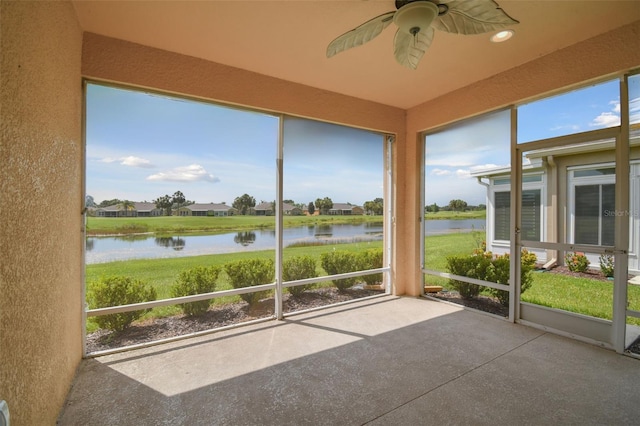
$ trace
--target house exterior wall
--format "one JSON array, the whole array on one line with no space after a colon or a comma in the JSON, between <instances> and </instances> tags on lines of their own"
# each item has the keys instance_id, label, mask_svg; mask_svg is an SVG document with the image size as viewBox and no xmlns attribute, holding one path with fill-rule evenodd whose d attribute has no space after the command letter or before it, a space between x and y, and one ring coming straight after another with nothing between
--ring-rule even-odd
<instances>
[{"instance_id":1,"label":"house exterior wall","mask_svg":"<svg viewBox=\"0 0 640 426\"><path fill-rule=\"evenodd\" d=\"M1 235L0 300L0 398L8 402L12 425L54 425L82 355L82 212L83 205L82 182L83 149L81 139L82 102L81 65L82 33L70 2L19 2L2 0L0 4L1 34L1 159L2 163L0 183L2 193L13 203L2 203L0 210Z\"/></svg>"},{"instance_id":2,"label":"house exterior wall","mask_svg":"<svg viewBox=\"0 0 640 426\"><path fill-rule=\"evenodd\" d=\"M406 142L398 159L402 172L398 176L396 183L402 190L398 192L396 203L404 207L398 214L398 235L404 243L397 248L401 255L396 257L401 263L397 268L407 272L403 276L410 284L407 288L407 294L419 295L422 278L420 267L420 242L415 236L419 234L422 211L419 179L423 156L423 145L422 132L483 113L535 98L614 73L640 66L640 20L630 24L549 54L540 58L412 108L407 111Z\"/></svg>"},{"instance_id":3,"label":"house exterior wall","mask_svg":"<svg viewBox=\"0 0 640 426\"><path fill-rule=\"evenodd\" d=\"M603 151L576 155L555 157L556 171L558 177L557 200L571 200L570 192L571 188L570 184L568 169L574 166L611 164L615 164L615 153L612 151ZM562 239L569 236L571 231L571 221L569 217L571 210L571 206L561 205L560 209L553 210L550 204L546 212L557 222L558 237L558 241L563 241ZM630 269L637 270L638 266L638 253L633 250L630 253ZM640 148L635 147L630 150L630 161L640 159ZM638 201L639 194L631 193L630 200L632 208ZM588 256L593 267L598 266L598 256ZM636 233L631 239L632 244L638 240L638 236ZM547 203L551 203L553 200L547 198ZM563 259L558 259L561 264ZM635 232L639 232L636 228Z\"/></svg>"},{"instance_id":4,"label":"house exterior wall","mask_svg":"<svg viewBox=\"0 0 640 426\"><path fill-rule=\"evenodd\" d=\"M610 175L605 178L590 178L588 183L581 179L572 180L571 175L573 169L589 169L615 166L615 154L613 150L557 155L545 158L540 168L525 172L525 176L543 173L540 183L534 185L525 183L522 189L538 188L542 190L542 229L540 234L544 241L550 242L571 243L576 241L571 238L574 222L571 216L574 211L572 191L573 183L581 180L583 184L614 183L615 177ZM638 211L640 211L640 194L637 190L640 180L640 146L630 148L629 157L631 164L630 189L630 210L628 214L630 221L629 269L631 273L637 273L640 267L639 260L640 232ZM495 180L510 179L510 172L491 175L487 189L487 216L486 233L487 249L495 254L509 253L509 241L494 239L495 207L493 201L495 192L511 190L509 185L495 185ZM564 264L562 254L555 250L531 249L536 254L540 263L555 260L557 264ZM599 268L599 255L586 253L592 268Z\"/></svg>"}]
</instances>

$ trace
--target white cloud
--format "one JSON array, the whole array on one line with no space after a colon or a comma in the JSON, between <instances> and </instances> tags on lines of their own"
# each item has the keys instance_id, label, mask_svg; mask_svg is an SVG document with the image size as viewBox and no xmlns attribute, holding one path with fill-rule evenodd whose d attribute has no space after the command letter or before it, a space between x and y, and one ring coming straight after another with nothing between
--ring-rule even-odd
<instances>
[{"instance_id":1,"label":"white cloud","mask_svg":"<svg viewBox=\"0 0 640 426\"><path fill-rule=\"evenodd\" d=\"M589 124L594 127L611 127L616 126L620 124L620 117L613 112L603 112L598 116Z\"/></svg>"},{"instance_id":2,"label":"white cloud","mask_svg":"<svg viewBox=\"0 0 640 426\"><path fill-rule=\"evenodd\" d=\"M433 169L430 173L431 175L440 176L446 176L451 174L451 172L450 171L436 168L437 169Z\"/></svg>"},{"instance_id":3,"label":"white cloud","mask_svg":"<svg viewBox=\"0 0 640 426\"><path fill-rule=\"evenodd\" d=\"M128 156L119 158L111 157L104 157L97 160L99 162L106 163L108 164L117 162L121 165L133 167L146 168L151 168L156 167L148 160L143 158L132 156Z\"/></svg>"},{"instance_id":4,"label":"white cloud","mask_svg":"<svg viewBox=\"0 0 640 426\"><path fill-rule=\"evenodd\" d=\"M182 167L178 167L168 171L154 174L147 177L146 179L150 181L160 181L183 182L191 182L206 181L214 183L220 181L220 179L213 175L208 173L201 165L195 164Z\"/></svg>"},{"instance_id":5,"label":"white cloud","mask_svg":"<svg viewBox=\"0 0 640 426\"><path fill-rule=\"evenodd\" d=\"M456 175L458 178L465 179L470 178L470 170L467 170L460 169L456 170Z\"/></svg>"},{"instance_id":6,"label":"white cloud","mask_svg":"<svg viewBox=\"0 0 640 426\"><path fill-rule=\"evenodd\" d=\"M620 125L620 102L616 100L614 101L610 101L609 104L613 106L610 112L603 112L593 119L589 126L594 127L611 127Z\"/></svg>"},{"instance_id":7,"label":"white cloud","mask_svg":"<svg viewBox=\"0 0 640 426\"><path fill-rule=\"evenodd\" d=\"M619 101L610 101L609 104L614 106L612 110L614 112L619 114L621 110L620 103Z\"/></svg>"},{"instance_id":8,"label":"white cloud","mask_svg":"<svg viewBox=\"0 0 640 426\"><path fill-rule=\"evenodd\" d=\"M630 124L631 123L640 123L640 97L636 97L638 98L631 99L629 103Z\"/></svg>"},{"instance_id":9,"label":"white cloud","mask_svg":"<svg viewBox=\"0 0 640 426\"><path fill-rule=\"evenodd\" d=\"M574 131L578 131L580 130L580 126L575 124L569 124L567 125L558 125L553 127L548 130L552 131L565 130Z\"/></svg>"},{"instance_id":10,"label":"white cloud","mask_svg":"<svg viewBox=\"0 0 640 426\"><path fill-rule=\"evenodd\" d=\"M108 157L106 157L98 160L99 162L108 163L112 163L118 161L116 158Z\"/></svg>"},{"instance_id":11,"label":"white cloud","mask_svg":"<svg viewBox=\"0 0 640 426\"><path fill-rule=\"evenodd\" d=\"M151 168L156 167L148 160L143 158L132 156L128 156L120 159L122 165L134 167L147 168Z\"/></svg>"}]
</instances>

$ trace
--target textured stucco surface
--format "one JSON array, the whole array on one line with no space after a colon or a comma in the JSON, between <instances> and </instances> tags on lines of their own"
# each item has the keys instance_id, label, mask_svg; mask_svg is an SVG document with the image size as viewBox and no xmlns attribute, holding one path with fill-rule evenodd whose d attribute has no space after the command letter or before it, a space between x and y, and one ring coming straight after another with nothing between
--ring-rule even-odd
<instances>
[{"instance_id":1,"label":"textured stucco surface","mask_svg":"<svg viewBox=\"0 0 640 426\"><path fill-rule=\"evenodd\" d=\"M82 152L81 145L81 51L82 35L72 5L67 2L17 2L2 0L1 5L1 168L0 240L0 398L8 401L12 426L54 424L82 355L81 340L81 181Z\"/></svg>"}]
</instances>

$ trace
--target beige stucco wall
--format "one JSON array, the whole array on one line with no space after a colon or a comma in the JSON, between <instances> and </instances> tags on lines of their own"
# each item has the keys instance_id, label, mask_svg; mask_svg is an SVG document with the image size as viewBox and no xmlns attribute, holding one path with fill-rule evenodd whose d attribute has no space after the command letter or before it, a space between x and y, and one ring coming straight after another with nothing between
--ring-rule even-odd
<instances>
[{"instance_id":1,"label":"beige stucco wall","mask_svg":"<svg viewBox=\"0 0 640 426\"><path fill-rule=\"evenodd\" d=\"M12 425L50 425L55 423L81 357L81 197L81 46L82 36L72 4L65 2L17 2L2 0L1 4L1 122L0 239L0 398L8 401Z\"/></svg>"},{"instance_id":2,"label":"beige stucco wall","mask_svg":"<svg viewBox=\"0 0 640 426\"><path fill-rule=\"evenodd\" d=\"M400 109L306 86L195 58L90 33L86 33L84 38L82 74L88 78L143 87L274 112L288 114L389 133L397 135L394 143L396 208L399 213L404 211L404 181L406 177L401 169L406 155L404 135L405 125L405 111ZM409 282L405 265L406 256L403 243L394 247L394 293L403 294ZM394 240L401 241L416 237L406 235L402 223L396 221Z\"/></svg>"},{"instance_id":3,"label":"beige stucco wall","mask_svg":"<svg viewBox=\"0 0 640 426\"><path fill-rule=\"evenodd\" d=\"M404 231L406 235L417 235L419 230L419 222L411 219L411 215L417 218L422 210L420 203L420 181L409 178L419 174L423 149L419 132L431 129L465 118L537 97L608 75L640 66L640 20L636 22L553 53L413 108L407 111L406 151L406 166L402 169L407 173L405 184L404 203L407 227ZM418 283L420 279L419 264L419 241L408 241L411 247L406 248L410 264L406 264L407 271L415 271L412 282ZM407 293L414 294L419 290L419 284L413 289L407 288Z\"/></svg>"}]
</instances>

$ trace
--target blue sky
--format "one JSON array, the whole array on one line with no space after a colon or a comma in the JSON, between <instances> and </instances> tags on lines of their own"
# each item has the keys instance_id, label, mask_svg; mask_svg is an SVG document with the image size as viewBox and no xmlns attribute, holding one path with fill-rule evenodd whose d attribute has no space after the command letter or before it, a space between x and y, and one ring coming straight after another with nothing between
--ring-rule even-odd
<instances>
[{"instance_id":1,"label":"blue sky","mask_svg":"<svg viewBox=\"0 0 640 426\"><path fill-rule=\"evenodd\" d=\"M90 84L87 90L87 193L97 201L115 198L137 201L151 201L162 195L182 191L188 199L201 203L216 202L232 203L235 197L248 193L258 202L275 200L275 161L279 123L276 116L165 96ZM383 196L383 136L376 133L303 119L287 118L284 124L284 198L305 204L318 198L330 197L334 202L348 202L361 205L366 201ZM474 205L486 202L485 191L469 174L480 169L509 165L509 112L497 112L427 136L426 179L426 204L445 205L455 197ZM615 80L519 107L518 141L530 141L617 125L620 113L619 82ZM640 121L640 79L637 75L631 82L632 122Z\"/></svg>"},{"instance_id":2,"label":"blue sky","mask_svg":"<svg viewBox=\"0 0 640 426\"><path fill-rule=\"evenodd\" d=\"M232 203L235 198L247 192L259 202L275 200L278 118L271 115L223 107L205 103L90 84L87 90L87 192L97 202L114 198L136 201L151 201L165 194L170 195L179 190L190 200L201 203L220 202ZM301 119L286 119L285 124L285 143L284 198L305 204L318 198L330 197L334 202L348 202L361 205L366 201L382 196L382 136L375 133Z\"/></svg>"},{"instance_id":3,"label":"blue sky","mask_svg":"<svg viewBox=\"0 0 640 426\"><path fill-rule=\"evenodd\" d=\"M445 130L426 137L425 199L427 204L447 205L451 199L462 199L473 205L486 203L486 190L469 174L482 169L506 166L510 165L509 134L510 117L508 112L498 112L473 120L466 121L463 125L453 126ZM518 142L524 142L543 139L619 125L620 117L619 82L615 80L527 104L518 108ZM630 84L631 112L631 122L640 122L640 94L639 79L637 75Z\"/></svg>"}]
</instances>

